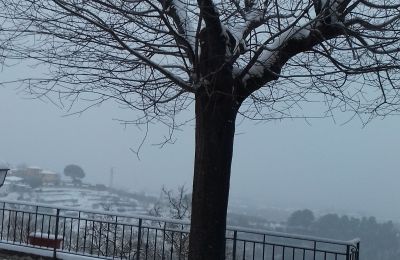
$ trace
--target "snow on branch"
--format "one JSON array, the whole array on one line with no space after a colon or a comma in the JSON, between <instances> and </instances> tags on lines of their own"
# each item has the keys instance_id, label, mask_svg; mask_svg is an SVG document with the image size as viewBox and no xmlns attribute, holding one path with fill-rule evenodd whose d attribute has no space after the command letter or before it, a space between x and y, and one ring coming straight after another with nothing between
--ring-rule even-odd
<instances>
[{"instance_id":1,"label":"snow on branch","mask_svg":"<svg viewBox=\"0 0 400 260\"><path fill-rule=\"evenodd\" d=\"M280 50L286 45L289 40L301 40L307 38L310 34L310 25L305 26L295 26L291 27L269 39L266 44L260 47L261 52L260 52L258 57L256 56L252 65L249 67L247 73L245 68L241 74L245 73L242 79L243 83L247 82L249 78L254 77L261 78L266 70L270 70L271 66L279 60L280 54Z\"/></svg>"},{"instance_id":2,"label":"snow on branch","mask_svg":"<svg viewBox=\"0 0 400 260\"><path fill-rule=\"evenodd\" d=\"M190 17L189 16L189 12L190 12L188 4L183 2L182 0L168 0L166 7L166 13L171 16L174 21L180 35L185 39L187 43L190 47L192 51L195 49L196 30L195 30Z\"/></svg>"}]
</instances>

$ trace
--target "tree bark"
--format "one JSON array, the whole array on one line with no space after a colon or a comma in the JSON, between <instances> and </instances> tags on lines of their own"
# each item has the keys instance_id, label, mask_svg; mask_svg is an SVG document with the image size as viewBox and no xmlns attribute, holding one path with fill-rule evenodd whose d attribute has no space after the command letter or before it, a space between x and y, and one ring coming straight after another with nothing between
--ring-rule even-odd
<instances>
[{"instance_id":1,"label":"tree bark","mask_svg":"<svg viewBox=\"0 0 400 260\"><path fill-rule=\"evenodd\" d=\"M235 121L238 109L238 106L231 94L214 92L211 95L203 91L196 95L196 105L195 109L196 115L196 141L193 188L192 208L190 238L189 255L189 260L220 260L225 259L225 233L231 169L235 128Z\"/></svg>"}]
</instances>

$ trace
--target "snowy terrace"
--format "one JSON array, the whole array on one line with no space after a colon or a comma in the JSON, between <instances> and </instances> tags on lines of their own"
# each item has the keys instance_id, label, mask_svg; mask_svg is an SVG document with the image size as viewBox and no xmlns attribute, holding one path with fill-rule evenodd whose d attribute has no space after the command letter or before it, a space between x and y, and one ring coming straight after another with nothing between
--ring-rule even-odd
<instances>
[{"instance_id":1,"label":"snowy terrace","mask_svg":"<svg viewBox=\"0 0 400 260\"><path fill-rule=\"evenodd\" d=\"M63 207L58 207L42 204L31 204L12 201L0 201L0 248L12 251L16 251L61 259L88 259L92 258L113 259L183 259L187 259L189 222L141 215L113 214L109 212L91 211L82 209ZM228 226L226 233L226 259L301 260L359 260L359 240L342 241L306 236Z\"/></svg>"}]
</instances>

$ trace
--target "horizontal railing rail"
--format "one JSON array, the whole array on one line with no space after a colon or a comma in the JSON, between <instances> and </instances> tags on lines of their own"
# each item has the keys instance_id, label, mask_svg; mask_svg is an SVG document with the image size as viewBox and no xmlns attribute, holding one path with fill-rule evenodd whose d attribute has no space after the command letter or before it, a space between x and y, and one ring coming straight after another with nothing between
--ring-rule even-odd
<instances>
[{"instance_id":1,"label":"horizontal railing rail","mask_svg":"<svg viewBox=\"0 0 400 260\"><path fill-rule=\"evenodd\" d=\"M190 222L183 220L176 220L151 216L122 214L100 211L61 207L43 204L34 204L5 200L0 202L0 243L16 244L21 246L45 249L53 251L53 257L57 258L57 252L111 259L155 260L178 259L188 259L188 250ZM359 260L359 240L344 241L261 230L238 227L228 226L226 230L226 259L281 260Z\"/></svg>"}]
</instances>

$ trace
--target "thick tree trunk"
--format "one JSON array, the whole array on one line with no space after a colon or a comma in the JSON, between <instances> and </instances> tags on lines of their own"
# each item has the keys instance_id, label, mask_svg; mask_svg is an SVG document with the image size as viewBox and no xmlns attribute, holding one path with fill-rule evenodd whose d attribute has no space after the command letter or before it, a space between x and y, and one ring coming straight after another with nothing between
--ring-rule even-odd
<instances>
[{"instance_id":1,"label":"thick tree trunk","mask_svg":"<svg viewBox=\"0 0 400 260\"><path fill-rule=\"evenodd\" d=\"M231 163L232 159L235 127L235 121L237 113L237 105L231 95L219 94L216 92L210 96L204 92L196 95L196 143L193 188L192 209L190 237L189 260L220 260L225 259L225 232L230 180Z\"/></svg>"}]
</instances>

